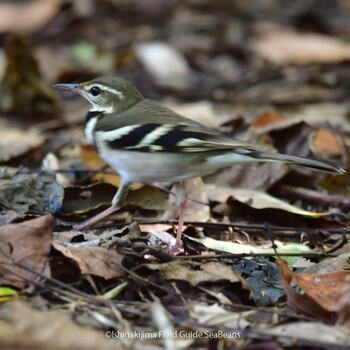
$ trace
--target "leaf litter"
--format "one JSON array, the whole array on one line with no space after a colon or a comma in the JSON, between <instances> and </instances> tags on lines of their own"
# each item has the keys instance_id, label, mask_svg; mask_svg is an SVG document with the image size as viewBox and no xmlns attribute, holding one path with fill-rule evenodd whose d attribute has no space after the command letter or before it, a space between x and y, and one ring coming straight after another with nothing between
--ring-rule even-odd
<instances>
[{"instance_id":1,"label":"leaf litter","mask_svg":"<svg viewBox=\"0 0 350 350\"><path fill-rule=\"evenodd\" d=\"M278 164L237 165L201 179L194 179L188 182L189 207L184 238L184 255L172 256L165 247L173 238L177 214L172 208L173 198L171 184L136 184L132 187L126 205L117 213L87 232L74 231L71 226L108 206L119 184L119 177L100 160L82 137L85 104L74 96L62 95L60 102L49 85L59 82L85 81L99 74L118 74L132 80L146 97L156 99L185 115L236 138L260 145L262 149L332 160L349 167L348 79L346 30L342 17L348 10L342 2L331 12L316 2L294 10L277 0L258 5L267 20L264 24L253 15L257 11L251 2L183 2L159 0L146 3L105 1L96 6L94 2L56 1L49 5L39 0L29 4L0 4L0 13L17 13L20 18L27 11L37 14L20 21L1 21L0 31L13 33L0 46L6 53L0 76L2 91L0 98L0 214L0 300L1 346L19 347L26 338L26 346L52 348L180 348L287 347L292 340L295 347L348 348L350 314L348 266L348 175L333 176ZM270 14L284 12L283 26ZM174 63L155 64L154 54L160 60ZM162 250L158 238L167 242ZM229 16L218 15L224 10Z\"/></svg>"}]
</instances>

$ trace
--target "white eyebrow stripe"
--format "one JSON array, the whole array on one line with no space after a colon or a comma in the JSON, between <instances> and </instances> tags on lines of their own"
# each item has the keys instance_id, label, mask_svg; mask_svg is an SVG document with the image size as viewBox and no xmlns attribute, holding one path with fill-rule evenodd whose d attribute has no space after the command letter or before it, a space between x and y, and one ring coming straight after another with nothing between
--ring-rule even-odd
<instances>
[{"instance_id":1,"label":"white eyebrow stripe","mask_svg":"<svg viewBox=\"0 0 350 350\"><path fill-rule=\"evenodd\" d=\"M113 141L119 139L123 136L128 134L135 129L140 127L140 124L134 124L136 125L131 125L119 128L114 130L106 131L100 131L96 132L100 135L103 135L103 139L106 141Z\"/></svg>"},{"instance_id":2,"label":"white eyebrow stripe","mask_svg":"<svg viewBox=\"0 0 350 350\"><path fill-rule=\"evenodd\" d=\"M97 86L98 87L102 90L107 91L113 94L118 95L118 96L120 99L124 99L124 97L123 93L118 90L112 88L105 85L98 84L94 84L87 86L87 88L89 91L93 86Z\"/></svg>"},{"instance_id":3,"label":"white eyebrow stripe","mask_svg":"<svg viewBox=\"0 0 350 350\"><path fill-rule=\"evenodd\" d=\"M169 124L165 124L160 126L151 132L146 135L145 136L135 147L135 148L139 148L146 147L151 145L159 138L164 135L174 127L173 125Z\"/></svg>"}]
</instances>

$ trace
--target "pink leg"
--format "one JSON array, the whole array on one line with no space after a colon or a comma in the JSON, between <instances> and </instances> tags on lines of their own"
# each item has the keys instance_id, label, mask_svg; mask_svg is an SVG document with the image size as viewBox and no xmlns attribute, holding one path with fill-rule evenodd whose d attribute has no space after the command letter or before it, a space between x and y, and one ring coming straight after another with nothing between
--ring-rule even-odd
<instances>
[{"instance_id":1,"label":"pink leg","mask_svg":"<svg viewBox=\"0 0 350 350\"><path fill-rule=\"evenodd\" d=\"M79 224L73 226L74 229L84 231L91 227L92 226L99 221L103 219L119 209L120 207L123 203L124 202L128 192L129 184L128 182L124 182L122 181L119 187L117 192L113 198L111 207L108 208L100 213L85 221Z\"/></svg>"},{"instance_id":2,"label":"pink leg","mask_svg":"<svg viewBox=\"0 0 350 350\"><path fill-rule=\"evenodd\" d=\"M183 225L185 217L186 210L187 204L187 200L185 192L184 184L182 183L175 183L177 198L180 205L179 219L178 224L177 230L176 241L175 246L172 247L169 252L175 255L181 253L181 237L183 229Z\"/></svg>"},{"instance_id":3,"label":"pink leg","mask_svg":"<svg viewBox=\"0 0 350 350\"><path fill-rule=\"evenodd\" d=\"M81 223L72 226L76 230L82 231L85 231L95 224L96 223L101 220L108 216L120 208L115 206L112 205L112 206L101 212L89 219Z\"/></svg>"}]
</instances>

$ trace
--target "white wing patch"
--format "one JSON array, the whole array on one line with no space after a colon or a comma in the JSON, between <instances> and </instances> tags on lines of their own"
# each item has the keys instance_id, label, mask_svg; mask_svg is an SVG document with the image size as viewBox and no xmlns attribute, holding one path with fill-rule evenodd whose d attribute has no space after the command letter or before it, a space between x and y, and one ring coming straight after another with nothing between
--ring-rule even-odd
<instances>
[{"instance_id":1,"label":"white wing patch","mask_svg":"<svg viewBox=\"0 0 350 350\"><path fill-rule=\"evenodd\" d=\"M195 138L187 138L177 143L177 146L182 147L186 147L196 145L204 144L205 142L205 141Z\"/></svg>"},{"instance_id":2,"label":"white wing patch","mask_svg":"<svg viewBox=\"0 0 350 350\"><path fill-rule=\"evenodd\" d=\"M157 139L166 134L173 128L173 125L169 124L165 124L161 126L160 126L148 134L139 142L135 148L140 148L149 146L151 148L155 150L160 150L163 148L161 147L155 147L155 145L152 145Z\"/></svg>"},{"instance_id":3,"label":"white wing patch","mask_svg":"<svg viewBox=\"0 0 350 350\"><path fill-rule=\"evenodd\" d=\"M96 133L102 136L103 134L103 140L106 141L112 141L117 140L123 136L128 134L135 129L140 127L140 124L134 124L136 125L131 125L119 128L114 130L106 131L99 131Z\"/></svg>"}]
</instances>

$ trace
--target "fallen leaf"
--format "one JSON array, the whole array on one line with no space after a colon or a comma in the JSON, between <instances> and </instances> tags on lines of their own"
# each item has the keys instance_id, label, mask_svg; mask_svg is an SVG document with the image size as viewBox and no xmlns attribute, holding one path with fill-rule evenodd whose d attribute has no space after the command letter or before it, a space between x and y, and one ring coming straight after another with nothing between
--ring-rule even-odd
<instances>
[{"instance_id":1,"label":"fallen leaf","mask_svg":"<svg viewBox=\"0 0 350 350\"><path fill-rule=\"evenodd\" d=\"M280 273L278 267L275 263L268 260L268 258L261 257L243 258L241 264L234 265L234 269L244 278L250 287L254 300L255 305L259 307L276 305L285 294L284 290L280 286Z\"/></svg>"},{"instance_id":2,"label":"fallen leaf","mask_svg":"<svg viewBox=\"0 0 350 350\"><path fill-rule=\"evenodd\" d=\"M201 101L190 103L166 103L166 106L172 110L177 113L193 120L201 124L211 128L219 128L220 124L217 111L214 110L213 104L209 101Z\"/></svg>"},{"instance_id":3,"label":"fallen leaf","mask_svg":"<svg viewBox=\"0 0 350 350\"><path fill-rule=\"evenodd\" d=\"M13 128L1 128L0 133L0 162L5 162L13 158L17 157L26 153L43 145L45 141L45 137L31 132L19 129Z\"/></svg>"},{"instance_id":4,"label":"fallen leaf","mask_svg":"<svg viewBox=\"0 0 350 350\"><path fill-rule=\"evenodd\" d=\"M168 194L157 187L146 185L137 186L135 183L133 188L128 194L126 199L126 203L138 206L143 209L152 210L165 210L168 205Z\"/></svg>"},{"instance_id":5,"label":"fallen leaf","mask_svg":"<svg viewBox=\"0 0 350 350\"><path fill-rule=\"evenodd\" d=\"M274 327L266 329L262 329L261 332L269 336L272 336L278 339L280 337L285 340L288 339L293 342L295 348L301 347L303 346L298 346L296 341L299 340L301 344L312 344L312 347L316 348L341 349L346 349L350 347L350 337L349 330L344 327L336 327L319 322L304 322L299 320L298 322L293 322L288 324L278 325Z\"/></svg>"},{"instance_id":6,"label":"fallen leaf","mask_svg":"<svg viewBox=\"0 0 350 350\"><path fill-rule=\"evenodd\" d=\"M18 214L33 214L40 215L50 212L56 213L61 208L63 199L64 191L62 187L56 182L54 174L43 172L34 174L25 169L19 169L14 175L9 174L5 171L0 174L0 208L14 211Z\"/></svg>"},{"instance_id":7,"label":"fallen leaf","mask_svg":"<svg viewBox=\"0 0 350 350\"><path fill-rule=\"evenodd\" d=\"M55 16L65 0L36 0L26 3L13 3L15 4L5 3L0 4L0 32L12 32L31 33L36 31L43 27L47 23Z\"/></svg>"},{"instance_id":8,"label":"fallen leaf","mask_svg":"<svg viewBox=\"0 0 350 350\"><path fill-rule=\"evenodd\" d=\"M4 256L0 254L0 283L19 288L23 288L32 282L36 281L41 278L29 271L33 271L49 277L50 273L48 269L48 257L51 247L53 218L51 215L47 215L17 224L11 224L0 227L0 241L1 249L9 255L15 261L26 267L28 270L22 268L11 261Z\"/></svg>"},{"instance_id":9,"label":"fallen leaf","mask_svg":"<svg viewBox=\"0 0 350 350\"><path fill-rule=\"evenodd\" d=\"M343 288L343 289L337 302L336 308L337 314L337 325L341 325L346 327L349 328L350 326L350 276L345 277L345 282Z\"/></svg>"},{"instance_id":10,"label":"fallen leaf","mask_svg":"<svg viewBox=\"0 0 350 350\"><path fill-rule=\"evenodd\" d=\"M0 302L3 302L8 301L15 297L18 297L18 292L15 290L11 288L7 287L1 287L0 285Z\"/></svg>"},{"instance_id":11,"label":"fallen leaf","mask_svg":"<svg viewBox=\"0 0 350 350\"><path fill-rule=\"evenodd\" d=\"M185 181L185 187L187 202L185 217L185 221L199 221L203 222L210 220L210 208L208 204L208 197L206 191L205 185L201 177L197 177ZM174 218L178 216L179 212L179 204L177 200L176 196L172 195L173 196L169 196L169 204L162 216L162 220L169 220ZM175 191L174 186L173 188L173 194Z\"/></svg>"},{"instance_id":12,"label":"fallen leaf","mask_svg":"<svg viewBox=\"0 0 350 350\"><path fill-rule=\"evenodd\" d=\"M191 75L191 70L185 57L177 50L173 47L165 43L159 42L151 42L147 43L137 44L135 47L135 52L137 57L148 72L158 84L176 89L186 89L190 83Z\"/></svg>"},{"instance_id":13,"label":"fallen leaf","mask_svg":"<svg viewBox=\"0 0 350 350\"><path fill-rule=\"evenodd\" d=\"M117 191L117 187L106 183L99 183L91 185L79 187L75 186L65 188L65 194L61 214L82 214L94 209L100 208L102 206L109 206L113 198ZM143 185L141 187L137 184L134 184L128 194L125 203L135 205L147 210L164 210L168 205L167 194L163 191L153 186Z\"/></svg>"},{"instance_id":14,"label":"fallen leaf","mask_svg":"<svg viewBox=\"0 0 350 350\"><path fill-rule=\"evenodd\" d=\"M195 270L189 265L180 261L170 261L172 262L161 264L145 264L146 267L152 270L157 270L161 272L165 279L174 280L182 280L186 281L192 285L192 286L196 286L202 283L208 282L212 283L218 281L226 280L232 283L239 283L246 287L246 282L230 267L223 264L214 262L204 263L201 264L198 270Z\"/></svg>"},{"instance_id":15,"label":"fallen leaf","mask_svg":"<svg viewBox=\"0 0 350 350\"><path fill-rule=\"evenodd\" d=\"M84 163L87 167L89 169L98 170L107 165L105 161L101 158L100 158L98 153L97 152L95 147L91 145L81 145L80 150L81 157Z\"/></svg>"},{"instance_id":16,"label":"fallen leaf","mask_svg":"<svg viewBox=\"0 0 350 350\"><path fill-rule=\"evenodd\" d=\"M288 166L281 163L271 163L238 164L231 167L222 169L219 172L205 177L207 183L214 183L219 187L225 187L246 188L265 191L272 187L276 183L288 172Z\"/></svg>"},{"instance_id":17,"label":"fallen leaf","mask_svg":"<svg viewBox=\"0 0 350 350\"><path fill-rule=\"evenodd\" d=\"M261 114L253 120L251 125L255 128L259 128L268 126L272 124L276 124L280 122L285 120L285 118L280 114L273 112L265 112Z\"/></svg>"},{"instance_id":18,"label":"fallen leaf","mask_svg":"<svg viewBox=\"0 0 350 350\"><path fill-rule=\"evenodd\" d=\"M326 212L320 213L308 211L298 207L294 206L276 198L266 193L252 190L244 189L220 188L216 188L213 186L208 185L207 190L210 200L215 201L222 202L226 202L230 196L236 200L251 207L255 209L265 209L270 208L282 210L295 214L309 217L316 218L323 216L329 215L331 212Z\"/></svg>"},{"instance_id":19,"label":"fallen leaf","mask_svg":"<svg viewBox=\"0 0 350 350\"><path fill-rule=\"evenodd\" d=\"M350 46L347 42L335 37L314 33L299 33L289 28L277 25L264 26L260 23L257 36L250 43L251 49L258 55L266 60L281 64L303 64L320 63L324 64L337 63L350 59Z\"/></svg>"},{"instance_id":20,"label":"fallen leaf","mask_svg":"<svg viewBox=\"0 0 350 350\"><path fill-rule=\"evenodd\" d=\"M65 256L75 261L78 265L82 274L89 274L102 277L106 279L109 279L121 276L123 272L119 266L122 260L123 256L119 254L116 250L112 249L108 249L104 247L90 247L72 248L68 248L58 243L53 243L53 247L60 252Z\"/></svg>"},{"instance_id":21,"label":"fallen leaf","mask_svg":"<svg viewBox=\"0 0 350 350\"><path fill-rule=\"evenodd\" d=\"M310 136L310 146L309 146L311 150L317 158L324 159L329 159L337 157L340 157L342 153L340 144L335 134L330 130L323 128L321 128L314 132Z\"/></svg>"},{"instance_id":22,"label":"fallen leaf","mask_svg":"<svg viewBox=\"0 0 350 350\"><path fill-rule=\"evenodd\" d=\"M187 198L188 198L186 211L185 220L192 221L197 221L204 222L209 220L211 216L210 211L208 196L206 191L206 187L202 179L198 177L186 181L185 185Z\"/></svg>"},{"instance_id":23,"label":"fallen leaf","mask_svg":"<svg viewBox=\"0 0 350 350\"><path fill-rule=\"evenodd\" d=\"M268 247L264 247L254 246L247 244L236 243L228 241L217 240L209 237L197 238L187 236L188 239L199 243L203 244L206 248L229 253L234 254L275 254L275 249ZM283 256L283 253L288 254L297 254L311 252L311 250L308 246L304 244L294 243L283 243L276 241L274 242L277 246L276 250L279 255ZM296 257L290 257L286 258L291 265L298 258Z\"/></svg>"},{"instance_id":24,"label":"fallen leaf","mask_svg":"<svg viewBox=\"0 0 350 350\"><path fill-rule=\"evenodd\" d=\"M200 323L208 325L231 328L234 329L244 329L251 325L251 321L248 319L256 312L254 311L233 312L227 310L221 306L217 304L208 305L204 305L196 303L190 304L189 311L190 317Z\"/></svg>"},{"instance_id":25,"label":"fallen leaf","mask_svg":"<svg viewBox=\"0 0 350 350\"><path fill-rule=\"evenodd\" d=\"M26 303L18 301L14 301L6 304L6 311L9 316L7 322L3 321L0 327L0 344L3 349L38 349L42 350L47 349L59 350L68 349L78 349L93 350L97 349L106 350L116 350L124 348L116 342L111 342L109 338L102 331L82 326L73 321L69 316L57 310L52 310L40 311L31 307Z\"/></svg>"},{"instance_id":26,"label":"fallen leaf","mask_svg":"<svg viewBox=\"0 0 350 350\"><path fill-rule=\"evenodd\" d=\"M348 249L346 252L335 257L332 257L326 258L318 263L311 266L307 267L303 270L303 273L316 273L320 274L338 271L341 270L345 270L349 269L350 254Z\"/></svg>"},{"instance_id":27,"label":"fallen leaf","mask_svg":"<svg viewBox=\"0 0 350 350\"><path fill-rule=\"evenodd\" d=\"M321 274L313 274L293 273L288 267L286 262L279 258L276 262L280 267L281 276L284 287L288 296L288 301L294 308L307 314L320 317L324 319L334 318L334 312L338 310L338 301L343 292L345 280L350 275L350 271L346 271L344 270ZM305 291L305 295L302 295L293 290L290 285L293 282Z\"/></svg>"}]
</instances>

